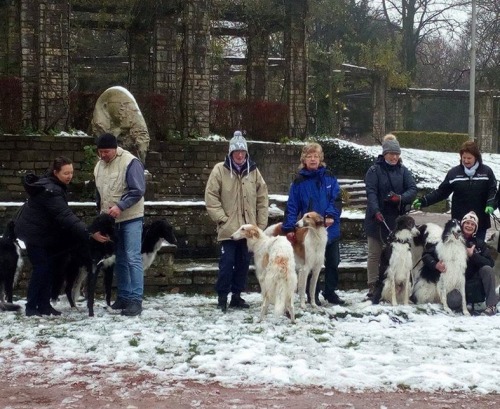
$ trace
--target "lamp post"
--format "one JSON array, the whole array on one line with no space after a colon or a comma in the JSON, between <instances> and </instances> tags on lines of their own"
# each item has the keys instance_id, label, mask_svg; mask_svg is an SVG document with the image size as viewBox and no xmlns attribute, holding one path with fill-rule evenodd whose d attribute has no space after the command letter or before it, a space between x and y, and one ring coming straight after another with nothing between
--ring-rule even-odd
<instances>
[{"instance_id":1,"label":"lamp post","mask_svg":"<svg viewBox=\"0 0 500 409\"><path fill-rule=\"evenodd\" d=\"M472 0L471 33L471 41L470 64L470 81L469 104L469 112L468 131L469 139L474 141L475 137L475 85L476 57L476 0Z\"/></svg>"}]
</instances>

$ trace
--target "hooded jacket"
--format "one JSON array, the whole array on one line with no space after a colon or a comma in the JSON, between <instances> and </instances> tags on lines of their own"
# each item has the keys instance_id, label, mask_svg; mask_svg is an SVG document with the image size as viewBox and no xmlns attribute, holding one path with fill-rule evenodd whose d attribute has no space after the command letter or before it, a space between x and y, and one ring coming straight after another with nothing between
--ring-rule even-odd
<instances>
[{"instance_id":1,"label":"hooded jacket","mask_svg":"<svg viewBox=\"0 0 500 409\"><path fill-rule=\"evenodd\" d=\"M225 161L215 165L209 177L205 191L205 202L208 215L217 225L217 240L221 241L230 239L232 234L244 224L253 224L264 230L268 222L268 190L265 182L255 163L248 156L246 162L239 172L232 163L228 154Z\"/></svg>"},{"instance_id":2,"label":"hooded jacket","mask_svg":"<svg viewBox=\"0 0 500 409\"><path fill-rule=\"evenodd\" d=\"M376 212L381 212L388 226L392 231L395 227L395 220L399 215L404 213L403 209L405 205L410 205L417 195L417 187L414 179L412 175L406 167L402 165L401 160L395 165L391 165L387 163L382 155L379 155L375 164L370 167L365 176L365 182L367 197L367 207L365 215L364 227L367 235L378 239L385 237L390 233L385 226L381 229L381 225L375 218ZM395 204L387 200L388 196L391 191L401 196L400 204Z\"/></svg>"},{"instance_id":3,"label":"hooded jacket","mask_svg":"<svg viewBox=\"0 0 500 409\"><path fill-rule=\"evenodd\" d=\"M282 229L285 233L294 231L296 222L307 212L314 211L318 213L323 217L332 217L334 221L333 225L327 228L328 238L329 242L340 237L340 217L342 209L342 201L340 187L337 180L329 170L323 166L315 170L301 169L298 175L291 185Z\"/></svg>"},{"instance_id":4,"label":"hooded jacket","mask_svg":"<svg viewBox=\"0 0 500 409\"><path fill-rule=\"evenodd\" d=\"M85 225L73 212L68 205L66 194L67 186L56 178L50 175L39 177L33 174L27 174L23 180L23 186L28 195L28 199L17 220L15 226L16 235L27 244L48 248L66 242L69 235L88 240L88 233Z\"/></svg>"}]
</instances>

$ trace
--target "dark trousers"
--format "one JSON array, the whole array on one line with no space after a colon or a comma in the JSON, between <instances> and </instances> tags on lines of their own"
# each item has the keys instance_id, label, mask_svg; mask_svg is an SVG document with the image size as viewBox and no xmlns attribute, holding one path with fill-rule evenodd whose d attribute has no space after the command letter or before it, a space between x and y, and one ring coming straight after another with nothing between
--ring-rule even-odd
<instances>
[{"instance_id":1,"label":"dark trousers","mask_svg":"<svg viewBox=\"0 0 500 409\"><path fill-rule=\"evenodd\" d=\"M26 309L47 309L50 305L51 290L53 278L54 258L54 251L39 246L27 245L26 248L28 257L32 265L32 275L28 287Z\"/></svg>"},{"instance_id":2,"label":"dark trousers","mask_svg":"<svg viewBox=\"0 0 500 409\"><path fill-rule=\"evenodd\" d=\"M247 247L246 240L239 240L235 241L231 240L226 240L221 242L221 250L219 262L219 273L215 288L219 296L220 295L226 295L230 292L234 294L239 294L246 288L248 273L250 262L250 255Z\"/></svg>"},{"instance_id":3,"label":"dark trousers","mask_svg":"<svg viewBox=\"0 0 500 409\"><path fill-rule=\"evenodd\" d=\"M323 294L325 298L332 296L337 288L339 279L338 270L338 266L340 262L340 254L339 239L334 239L327 243L325 253L325 288Z\"/></svg>"}]
</instances>

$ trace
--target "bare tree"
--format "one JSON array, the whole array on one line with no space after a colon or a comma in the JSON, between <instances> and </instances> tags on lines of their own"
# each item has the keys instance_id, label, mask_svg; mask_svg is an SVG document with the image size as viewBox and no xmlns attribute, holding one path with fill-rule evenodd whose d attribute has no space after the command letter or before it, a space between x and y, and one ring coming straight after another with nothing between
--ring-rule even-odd
<instances>
[{"instance_id":1,"label":"bare tree","mask_svg":"<svg viewBox=\"0 0 500 409\"><path fill-rule=\"evenodd\" d=\"M417 58L423 44L437 37L452 36L464 24L460 24L460 16L455 13L471 1L449 0L381 0L376 10L378 17L384 19L391 29L395 38L401 35L401 61L404 68L410 75L412 79L416 79Z\"/></svg>"}]
</instances>

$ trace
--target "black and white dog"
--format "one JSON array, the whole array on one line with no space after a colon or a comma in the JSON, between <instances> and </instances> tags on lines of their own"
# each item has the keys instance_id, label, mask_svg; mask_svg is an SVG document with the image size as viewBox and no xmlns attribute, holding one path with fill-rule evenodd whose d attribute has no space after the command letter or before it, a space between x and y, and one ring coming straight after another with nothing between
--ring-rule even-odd
<instances>
[{"instance_id":1,"label":"black and white dog","mask_svg":"<svg viewBox=\"0 0 500 409\"><path fill-rule=\"evenodd\" d=\"M97 277L99 270L98 265L106 258L113 256L114 252L114 228L115 222L114 218L107 214L101 212L92 222L88 229L92 232L100 231L102 234L110 237L110 241L103 243L90 239L88 243L70 242L65 250L61 251L58 255L55 263L56 269L53 279L51 297L53 301L57 300L63 286L69 303L72 308L76 307L75 300L81 293L82 288L86 280L87 292L87 306L89 310L89 316L94 316L94 296Z\"/></svg>"},{"instance_id":2,"label":"black and white dog","mask_svg":"<svg viewBox=\"0 0 500 409\"><path fill-rule=\"evenodd\" d=\"M14 221L10 220L7 224L3 235L0 239L0 311L16 311L20 310L21 306L13 303L13 289L18 277L23 264L20 247L14 232Z\"/></svg>"},{"instance_id":3,"label":"black and white dog","mask_svg":"<svg viewBox=\"0 0 500 409\"><path fill-rule=\"evenodd\" d=\"M389 236L388 241L382 252L379 270L379 278L376 284L372 299L372 304L377 304L382 300L390 302L393 306L399 304L408 305L411 289L410 280L413 263L412 260L411 245L414 237L419 233L415 225L415 221L411 216L403 215L396 218L396 226L393 232Z\"/></svg>"},{"instance_id":4,"label":"black and white dog","mask_svg":"<svg viewBox=\"0 0 500 409\"><path fill-rule=\"evenodd\" d=\"M462 311L464 315L470 315L466 307L465 288L465 273L467 265L467 252L464 238L461 231L460 221L453 219L447 222L444 227L441 238L435 247L434 251L437 259L443 262L446 267L446 271L441 273L432 267L427 267L424 263L421 269L418 279L414 286L412 298L416 303L434 303L438 302L442 303L445 311L449 313L453 312L448 305L447 295L454 290L458 290L461 294L462 306Z\"/></svg>"}]
</instances>

